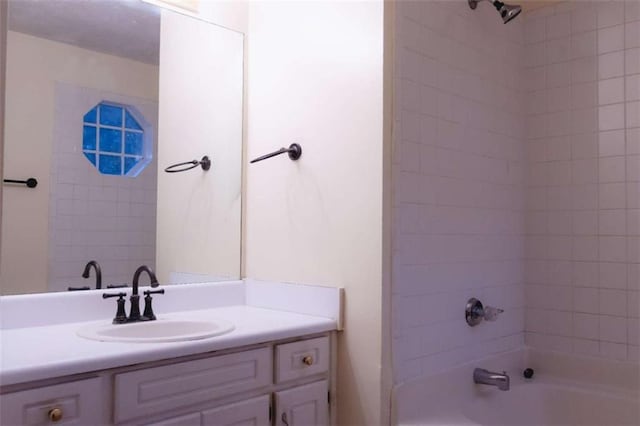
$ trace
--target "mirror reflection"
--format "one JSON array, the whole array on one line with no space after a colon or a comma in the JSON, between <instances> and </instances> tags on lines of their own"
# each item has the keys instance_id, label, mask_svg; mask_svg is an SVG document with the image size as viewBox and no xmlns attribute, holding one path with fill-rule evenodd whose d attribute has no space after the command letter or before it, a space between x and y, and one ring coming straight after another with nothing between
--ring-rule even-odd
<instances>
[{"instance_id":1,"label":"mirror reflection","mask_svg":"<svg viewBox=\"0 0 640 426\"><path fill-rule=\"evenodd\" d=\"M36 188L6 182L3 187L0 281L1 295L96 287L99 271L101 287L128 285L136 268L144 264L157 271L161 284L237 279L240 274L240 239L242 108L242 34L137 0L101 1L67 0L13 0L9 2L6 65L4 179L38 179ZM182 173L164 173L164 169L174 163L201 159L206 154L211 160L210 170L198 167Z\"/></svg>"}]
</instances>

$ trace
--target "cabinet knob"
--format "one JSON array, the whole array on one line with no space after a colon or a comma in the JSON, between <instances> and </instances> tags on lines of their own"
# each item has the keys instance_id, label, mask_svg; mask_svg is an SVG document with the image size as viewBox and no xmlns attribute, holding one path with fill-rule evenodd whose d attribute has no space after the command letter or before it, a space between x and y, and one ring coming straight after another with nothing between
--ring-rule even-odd
<instances>
[{"instance_id":1,"label":"cabinet knob","mask_svg":"<svg viewBox=\"0 0 640 426\"><path fill-rule=\"evenodd\" d=\"M309 355L304 357L303 356L302 362L308 366L309 366L313 365L314 361L313 357Z\"/></svg>"},{"instance_id":2,"label":"cabinet knob","mask_svg":"<svg viewBox=\"0 0 640 426\"><path fill-rule=\"evenodd\" d=\"M54 408L48 411L48 417L51 422L57 422L61 420L63 416L63 411L59 408Z\"/></svg>"}]
</instances>

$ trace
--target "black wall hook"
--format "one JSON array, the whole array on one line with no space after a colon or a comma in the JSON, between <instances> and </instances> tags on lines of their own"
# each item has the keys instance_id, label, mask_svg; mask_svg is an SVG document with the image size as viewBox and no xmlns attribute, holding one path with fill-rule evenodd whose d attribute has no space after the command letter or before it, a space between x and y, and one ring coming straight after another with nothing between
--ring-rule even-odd
<instances>
[{"instance_id":1,"label":"black wall hook","mask_svg":"<svg viewBox=\"0 0 640 426\"><path fill-rule=\"evenodd\" d=\"M300 145L296 143L292 143L288 148L282 148L277 151L267 154L250 161L250 163L254 163L286 153L288 153L289 158L294 161L299 159L302 154L302 149Z\"/></svg>"},{"instance_id":2,"label":"black wall hook","mask_svg":"<svg viewBox=\"0 0 640 426\"><path fill-rule=\"evenodd\" d=\"M185 171L190 170L200 165L203 170L206 171L210 169L211 165L211 161L207 156L203 156L200 161L196 160L179 163L169 166L165 168L165 172L170 173L176 173ZM188 166L189 167L177 168L183 166Z\"/></svg>"},{"instance_id":3,"label":"black wall hook","mask_svg":"<svg viewBox=\"0 0 640 426\"><path fill-rule=\"evenodd\" d=\"M23 180L5 179L2 181L5 183L16 184L20 184L25 185L29 188L34 188L38 185L38 181L34 178L28 178L27 180Z\"/></svg>"}]
</instances>

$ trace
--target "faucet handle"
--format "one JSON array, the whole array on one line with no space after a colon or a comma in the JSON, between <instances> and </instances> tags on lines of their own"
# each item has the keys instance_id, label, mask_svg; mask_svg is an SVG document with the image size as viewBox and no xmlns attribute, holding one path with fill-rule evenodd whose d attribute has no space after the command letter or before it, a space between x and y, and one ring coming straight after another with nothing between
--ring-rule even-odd
<instances>
[{"instance_id":1,"label":"faucet handle","mask_svg":"<svg viewBox=\"0 0 640 426\"><path fill-rule=\"evenodd\" d=\"M145 296L144 301L145 299L145 305L143 315L144 320L156 320L156 317L153 311L152 304L152 299L151 294L165 294L164 288L159 290L147 290L143 292Z\"/></svg>"},{"instance_id":2,"label":"faucet handle","mask_svg":"<svg viewBox=\"0 0 640 426\"><path fill-rule=\"evenodd\" d=\"M117 312L115 317L113 320L113 324L121 324L127 322L127 318L125 310L125 299L126 293L121 292L113 294L103 293L103 299L118 297L117 304Z\"/></svg>"},{"instance_id":3,"label":"faucet handle","mask_svg":"<svg viewBox=\"0 0 640 426\"><path fill-rule=\"evenodd\" d=\"M497 320L498 316L505 311L502 309L489 306L485 306L487 307L484 307L484 314L483 316L484 320L489 321L493 321Z\"/></svg>"},{"instance_id":4,"label":"faucet handle","mask_svg":"<svg viewBox=\"0 0 640 426\"><path fill-rule=\"evenodd\" d=\"M105 293L102 295L103 299L118 297L124 299L124 298L126 295L126 293L121 292L113 294Z\"/></svg>"},{"instance_id":5,"label":"faucet handle","mask_svg":"<svg viewBox=\"0 0 640 426\"><path fill-rule=\"evenodd\" d=\"M482 303L477 298L470 298L467 302L465 309L465 319L468 325L473 327L479 324L484 320L489 321L495 321L499 315L505 311L502 309L489 306L484 307Z\"/></svg>"}]
</instances>

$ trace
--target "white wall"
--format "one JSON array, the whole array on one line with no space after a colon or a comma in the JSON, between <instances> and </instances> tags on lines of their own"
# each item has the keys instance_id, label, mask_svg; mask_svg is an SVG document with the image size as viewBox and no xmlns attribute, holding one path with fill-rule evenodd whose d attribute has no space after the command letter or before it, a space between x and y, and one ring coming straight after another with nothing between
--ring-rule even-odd
<instances>
[{"instance_id":1,"label":"white wall","mask_svg":"<svg viewBox=\"0 0 640 426\"><path fill-rule=\"evenodd\" d=\"M219 279L238 279L240 275L241 235L241 189L243 66L243 35L190 17L163 10L161 23L159 152L158 161L157 271L161 282L171 282L171 277L185 279L190 272L190 279ZM165 173L164 169L169 165L195 159L200 160L206 154L212 162L210 170L204 172L200 167L183 173Z\"/></svg>"},{"instance_id":2,"label":"white wall","mask_svg":"<svg viewBox=\"0 0 640 426\"><path fill-rule=\"evenodd\" d=\"M396 3L396 15L393 182L394 200L393 239L393 296L392 315L394 383L444 370L494 353L520 347L524 339L523 236L523 144L524 102L521 89L522 21L517 19L505 26L492 6L482 2L474 12L463 2L438 1ZM470 296L506 310L498 321L469 328L464 319L463 310Z\"/></svg>"},{"instance_id":3,"label":"white wall","mask_svg":"<svg viewBox=\"0 0 640 426\"><path fill-rule=\"evenodd\" d=\"M198 15L209 21L230 29L244 33L247 33L248 23L248 15L249 1L203 1L199 3Z\"/></svg>"},{"instance_id":4,"label":"white wall","mask_svg":"<svg viewBox=\"0 0 640 426\"><path fill-rule=\"evenodd\" d=\"M382 405L381 384L381 354L383 114L383 2L256 2L249 5L248 60L248 160L296 142L303 146L302 158L295 163L283 156L246 166L247 184L245 253L246 276L259 279L346 287L346 312L345 329L338 341L338 424L380 424Z\"/></svg>"},{"instance_id":5,"label":"white wall","mask_svg":"<svg viewBox=\"0 0 640 426\"><path fill-rule=\"evenodd\" d=\"M7 103L5 136L6 141L3 159L5 177L36 177L40 184L34 189L5 186L3 191L2 254L0 270L0 284L3 294L47 291L49 203L52 139L54 134L55 82L69 83L79 87L89 87L113 93L121 93L145 99L157 99L157 67L90 51L17 33L10 31L8 43L7 85L6 90ZM77 126L81 131L81 120Z\"/></svg>"},{"instance_id":6,"label":"white wall","mask_svg":"<svg viewBox=\"0 0 640 426\"><path fill-rule=\"evenodd\" d=\"M162 8L172 10L188 16L194 16L207 21L226 28L243 33L247 33L248 23L248 17L249 1L212 1L206 0L202 1L198 0L141 0L143 1L154 4Z\"/></svg>"},{"instance_id":7,"label":"white wall","mask_svg":"<svg viewBox=\"0 0 640 426\"><path fill-rule=\"evenodd\" d=\"M0 3L0 152L4 152L4 130L5 108L5 90L6 52L7 30L7 2ZM0 188L0 224L2 220L2 204L3 184ZM0 161L0 175L3 175L3 162ZM0 225L0 242L2 237L2 230ZM0 257L2 253L2 245L0 244Z\"/></svg>"},{"instance_id":8,"label":"white wall","mask_svg":"<svg viewBox=\"0 0 640 426\"><path fill-rule=\"evenodd\" d=\"M526 18L525 39L527 56L526 71L528 110L527 153L528 164L527 185L526 344L535 347L592 356L635 361L639 360L640 215L640 4L636 0L624 2L578 1L540 9Z\"/></svg>"}]
</instances>

